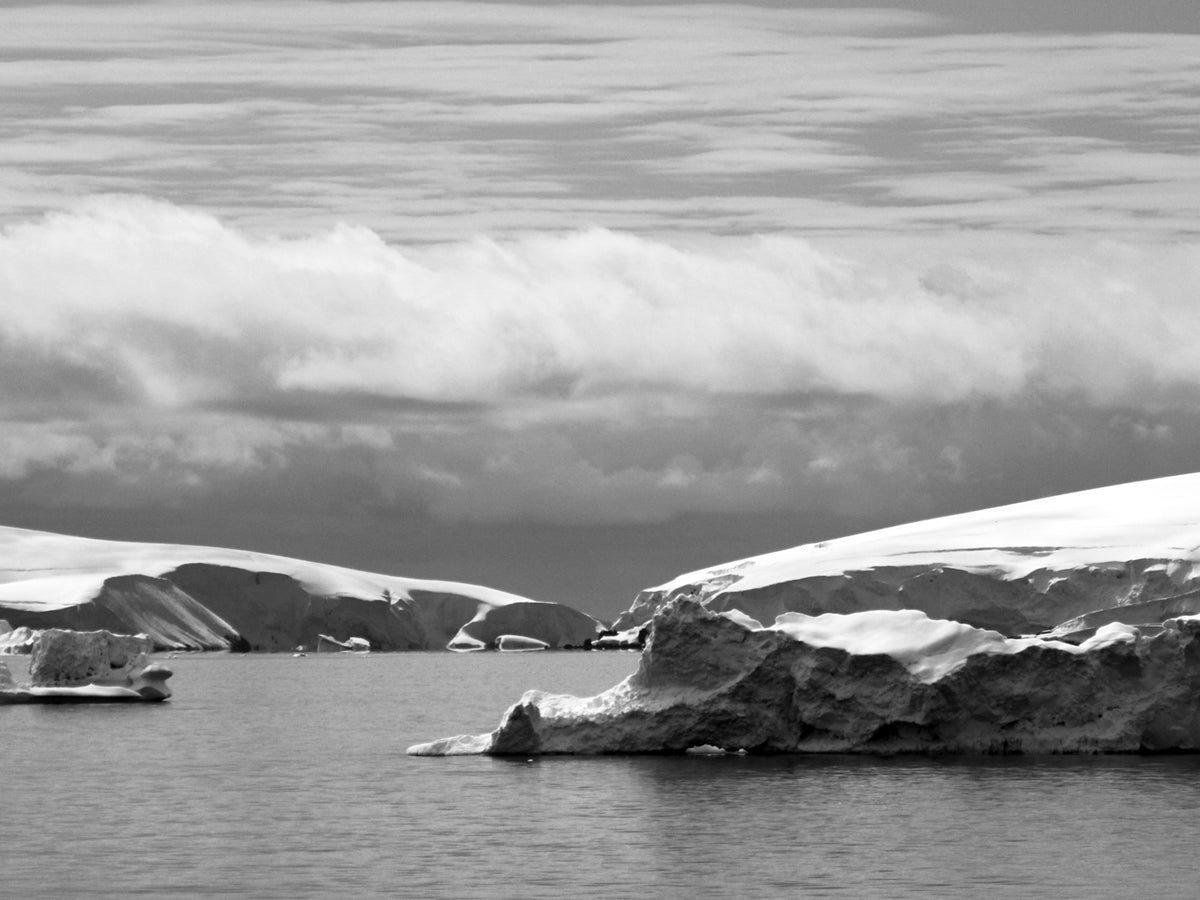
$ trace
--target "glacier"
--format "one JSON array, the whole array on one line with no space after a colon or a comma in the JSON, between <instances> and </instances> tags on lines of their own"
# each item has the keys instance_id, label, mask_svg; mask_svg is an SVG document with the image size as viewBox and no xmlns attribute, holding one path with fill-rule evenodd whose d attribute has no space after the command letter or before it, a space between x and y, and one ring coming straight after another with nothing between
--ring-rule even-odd
<instances>
[{"instance_id":1,"label":"glacier","mask_svg":"<svg viewBox=\"0 0 1200 900\"><path fill-rule=\"evenodd\" d=\"M785 549L686 573L641 593L612 626L617 630L637 628L673 598L690 595L715 612L738 610L766 623L785 613L848 613L872 609L911 609L1012 635L1042 633L1079 642L1106 624L1117 621L1152 629L1173 618L1200 613L1200 472L1094 489L921 521Z\"/></svg>"},{"instance_id":2,"label":"glacier","mask_svg":"<svg viewBox=\"0 0 1200 900\"><path fill-rule=\"evenodd\" d=\"M518 635L553 648L580 646L598 636L604 625L589 615L560 603L538 601L482 586L377 574L261 553L209 547L97 540L0 526L0 617L14 628L94 630L146 633L158 650L223 649L289 652L299 645L315 646L321 633L355 635L380 650L433 650L452 646L479 648L493 646L502 635Z\"/></svg>"},{"instance_id":3,"label":"glacier","mask_svg":"<svg viewBox=\"0 0 1200 900\"><path fill-rule=\"evenodd\" d=\"M530 691L505 713L498 729L488 734L451 737L409 747L409 755L680 753L696 749L757 753L968 754L1130 753L1200 751L1200 615L1172 618L1150 635L1132 626L1109 622L1080 645L1040 637L1015 638L912 610L873 610L847 614L784 614L768 627L739 612L716 613L694 598L673 598L656 612L637 672L597 697L580 698Z\"/></svg>"}]
</instances>

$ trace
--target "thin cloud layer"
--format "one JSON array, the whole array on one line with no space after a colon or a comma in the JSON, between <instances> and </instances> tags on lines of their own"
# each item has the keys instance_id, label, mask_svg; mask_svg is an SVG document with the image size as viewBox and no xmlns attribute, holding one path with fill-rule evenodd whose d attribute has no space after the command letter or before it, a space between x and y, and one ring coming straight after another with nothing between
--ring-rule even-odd
<instances>
[{"instance_id":1,"label":"thin cloud layer","mask_svg":"<svg viewBox=\"0 0 1200 900\"><path fill-rule=\"evenodd\" d=\"M325 229L331 221L350 221L400 243L591 226L646 232L745 233L802 230L805 234L961 227L1063 233L1094 232L1133 237L1196 232L1191 198L1200 191L1195 121L1200 120L1200 36L1185 28L1188 12L1142 5L1123 27L1153 26L1157 34L1100 28L1113 15L1084 10L1062 34L1031 27L1069 16L1043 14L1030 4L987 32L980 25L1003 16L977 5L917 1L907 9L826 9L754 4L620 5L465 3L276 2L229 5L194 0L171 4L21 5L0 9L0 69L5 87L5 115L0 125L0 199L12 222L96 193L138 193L202 207L262 234Z\"/></svg>"},{"instance_id":2,"label":"thin cloud layer","mask_svg":"<svg viewBox=\"0 0 1200 900\"><path fill-rule=\"evenodd\" d=\"M1094 444L1141 449L1131 472L1184 463L1197 420L1200 373L1191 337L1200 327L1192 286L1200 281L1200 246L958 236L847 244L837 250L785 236L670 242L603 230L402 248L354 226L291 239L248 234L207 214L137 197L106 197L6 229L0 237L0 480L43 503L177 503L253 489L358 507L416 509L450 521L660 522L680 513L753 512L816 506L847 514L934 508L967 484L1019 476L1023 460L1095 456Z\"/></svg>"}]
</instances>

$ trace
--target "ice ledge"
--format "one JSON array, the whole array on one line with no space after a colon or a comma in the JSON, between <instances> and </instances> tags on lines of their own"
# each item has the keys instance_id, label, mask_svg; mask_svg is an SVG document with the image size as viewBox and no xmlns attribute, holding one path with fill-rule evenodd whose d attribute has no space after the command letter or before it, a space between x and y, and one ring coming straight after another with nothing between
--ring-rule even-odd
<instances>
[{"instance_id":1,"label":"ice ledge","mask_svg":"<svg viewBox=\"0 0 1200 900\"><path fill-rule=\"evenodd\" d=\"M651 637L636 673L605 693L586 699L529 692L505 714L499 728L491 734L455 737L409 747L409 755L671 753L702 746L762 753L1108 753L1200 750L1200 616L1168 620L1162 632L1149 637L1116 622L1080 646L1031 638L1015 639L907 610L810 617L791 613L767 628L742 615L718 615L687 599L670 602L654 618Z\"/></svg>"}]
</instances>

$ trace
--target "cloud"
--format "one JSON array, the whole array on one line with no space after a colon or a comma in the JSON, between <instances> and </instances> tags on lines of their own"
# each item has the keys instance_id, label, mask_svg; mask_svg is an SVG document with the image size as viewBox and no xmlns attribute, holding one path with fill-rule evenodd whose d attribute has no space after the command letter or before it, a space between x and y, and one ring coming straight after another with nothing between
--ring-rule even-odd
<instances>
[{"instance_id":1,"label":"cloud","mask_svg":"<svg viewBox=\"0 0 1200 900\"><path fill-rule=\"evenodd\" d=\"M1180 199L1196 192L1192 123L1200 116L1198 36L1096 31L1091 10L1060 34L1015 32L981 6L957 14L998 20L992 34L957 19L907 10L839 10L751 4L693 4L682 19L674 8L638 4L609 8L577 4L277 2L240 4L237 12L194 0L163 7L135 3L73 8L68 18L49 6L0 10L0 46L5 52L6 117L0 124L0 205L12 222L99 192L143 193L206 209L261 234L324 229L342 219L403 243L598 225L620 230L718 232L966 227L1069 233L1085 230L1130 236L1187 233L1189 219ZM1145 215L1166 200L1170 215ZM1010 14L1021 25L1038 17Z\"/></svg>"},{"instance_id":2,"label":"cloud","mask_svg":"<svg viewBox=\"0 0 1200 900\"><path fill-rule=\"evenodd\" d=\"M0 481L28 502L184 505L203 499L289 508L400 509L449 521L664 522L677 515L823 509L858 517L901 508L920 515L974 490L995 498L1044 489L1050 471L1066 482L1188 468L1200 427L1200 370L1191 341L1200 325L1190 289L1200 278L1200 246L949 234L823 244L785 236L663 240L601 230L412 246L389 244L365 228L344 226L292 237L249 234L208 214L138 197L109 196L7 228L0 237Z\"/></svg>"},{"instance_id":3,"label":"cloud","mask_svg":"<svg viewBox=\"0 0 1200 900\"><path fill-rule=\"evenodd\" d=\"M251 237L206 214L136 198L110 197L86 202L78 210L9 228L0 239L0 262L7 313L0 334L11 348L6 364L52 395L58 380L86 370L92 383L125 400L162 408L346 394L436 403L502 404L526 397L581 399L655 387L704 395L862 394L890 400L953 401L976 395L1010 397L1034 385L1054 391L1081 390L1104 402L1123 400L1149 385L1196 384L1187 331L1197 319L1186 287L1198 268L1194 245L1140 247L1116 243L1040 240L963 241L963 254L936 254L942 243L893 241L913 254L876 264L790 237L732 238L685 246L603 230L404 248L387 244L365 229L345 226L294 239Z\"/></svg>"},{"instance_id":4,"label":"cloud","mask_svg":"<svg viewBox=\"0 0 1200 900\"><path fill-rule=\"evenodd\" d=\"M1200 370L1189 337L1197 331L1194 124L1200 114L1196 34L1108 32L1079 19L1062 33L1015 31L983 4L943 17L900 10L823 10L765 4L636 5L286 2L226 8L199 2L0 10L6 109L0 143L0 498L45 506L147 506L408 512L454 522L667 523L682 517L822 510L850 517L906 517L1070 486L1195 468Z\"/></svg>"}]
</instances>

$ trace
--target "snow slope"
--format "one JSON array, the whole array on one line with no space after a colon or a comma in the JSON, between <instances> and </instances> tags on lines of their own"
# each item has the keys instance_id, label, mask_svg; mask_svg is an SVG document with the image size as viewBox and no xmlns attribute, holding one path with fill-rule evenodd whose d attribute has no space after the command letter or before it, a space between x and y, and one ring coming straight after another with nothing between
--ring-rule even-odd
<instances>
[{"instance_id":1,"label":"snow slope","mask_svg":"<svg viewBox=\"0 0 1200 900\"><path fill-rule=\"evenodd\" d=\"M271 555L230 549L96 540L0 526L0 617L17 626L146 632L160 648L224 648L288 650L299 644L314 645L318 633L364 637L380 649L441 649L454 642L462 646L485 646L500 635L516 633L558 647L596 637L601 625L594 618L560 604L540 602L480 586L388 576Z\"/></svg>"},{"instance_id":2,"label":"snow slope","mask_svg":"<svg viewBox=\"0 0 1200 900\"><path fill-rule=\"evenodd\" d=\"M1086 631L1113 619L1092 613L1127 606L1135 624L1156 624L1169 617L1200 611L1200 472L1091 490L907 524L761 555L681 575L668 583L643 592L615 624L619 630L645 622L672 596L694 595L715 611L737 609L766 622L787 611L812 613L911 608L1012 634L1061 627L1060 632Z\"/></svg>"},{"instance_id":3,"label":"snow slope","mask_svg":"<svg viewBox=\"0 0 1200 900\"><path fill-rule=\"evenodd\" d=\"M697 601L681 598L669 602L653 619L651 637L636 673L604 693L587 699L530 691L505 714L498 729L490 734L451 737L408 748L411 755L682 752L701 747L764 753L960 753L973 754L1197 751L1200 745L1200 616L1173 619L1151 636L1124 625L1109 625L1080 645L1036 638L1015 639L955 622L934 620L917 611L874 611L813 617L792 613L767 628L739 613L714 614Z\"/></svg>"}]
</instances>

